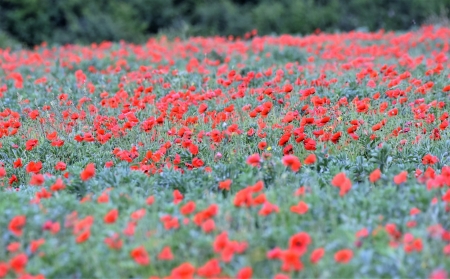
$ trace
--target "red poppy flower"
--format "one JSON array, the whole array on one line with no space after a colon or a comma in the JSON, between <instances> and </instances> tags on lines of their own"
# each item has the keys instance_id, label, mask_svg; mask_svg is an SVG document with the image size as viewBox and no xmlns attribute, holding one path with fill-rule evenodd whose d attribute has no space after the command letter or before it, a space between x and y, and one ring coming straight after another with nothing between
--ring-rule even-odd
<instances>
[{"instance_id":1,"label":"red poppy flower","mask_svg":"<svg viewBox=\"0 0 450 279\"><path fill-rule=\"evenodd\" d=\"M57 162L55 166L55 170L59 171L63 171L66 170L66 164L63 162Z\"/></svg>"},{"instance_id":2,"label":"red poppy flower","mask_svg":"<svg viewBox=\"0 0 450 279\"><path fill-rule=\"evenodd\" d=\"M41 238L40 239L34 240L31 241L30 245L30 249L32 253L35 253L39 248L41 246L45 243L45 239Z\"/></svg>"},{"instance_id":3,"label":"red poppy flower","mask_svg":"<svg viewBox=\"0 0 450 279\"><path fill-rule=\"evenodd\" d=\"M285 155L284 157L283 155L282 161L285 166L290 167L292 171L296 172L297 171L301 168L301 163L297 156L291 155Z\"/></svg>"},{"instance_id":4,"label":"red poppy flower","mask_svg":"<svg viewBox=\"0 0 450 279\"><path fill-rule=\"evenodd\" d=\"M216 276L220 275L221 271L220 263L219 260L215 259L212 259L207 262L202 266L197 269L197 275L200 276L207 278L215 277Z\"/></svg>"},{"instance_id":5,"label":"red poppy flower","mask_svg":"<svg viewBox=\"0 0 450 279\"><path fill-rule=\"evenodd\" d=\"M301 201L296 205L292 206L291 206L290 210L293 212L301 215L306 213L308 210L308 206L305 202Z\"/></svg>"},{"instance_id":6,"label":"red poppy flower","mask_svg":"<svg viewBox=\"0 0 450 279\"><path fill-rule=\"evenodd\" d=\"M158 255L158 259L160 260L169 261L174 259L174 256L169 246L165 246Z\"/></svg>"},{"instance_id":7,"label":"red poppy flower","mask_svg":"<svg viewBox=\"0 0 450 279\"><path fill-rule=\"evenodd\" d=\"M154 203L155 199L155 197L153 196L149 196L146 200L146 204L148 205L152 205Z\"/></svg>"},{"instance_id":8,"label":"red poppy flower","mask_svg":"<svg viewBox=\"0 0 450 279\"><path fill-rule=\"evenodd\" d=\"M313 164L315 163L317 159L315 154L310 154L305 158L304 163L304 164L308 165Z\"/></svg>"},{"instance_id":9,"label":"red poppy flower","mask_svg":"<svg viewBox=\"0 0 450 279\"><path fill-rule=\"evenodd\" d=\"M296 250L289 249L287 250L282 252L281 258L282 264L282 268L281 266L282 271L288 272L295 271L299 271L303 269L303 264L300 260L301 254Z\"/></svg>"},{"instance_id":10,"label":"red poppy flower","mask_svg":"<svg viewBox=\"0 0 450 279\"><path fill-rule=\"evenodd\" d=\"M27 166L26 169L27 172L30 173L39 173L41 171L42 167L42 162L36 162L30 161Z\"/></svg>"},{"instance_id":11,"label":"red poppy flower","mask_svg":"<svg viewBox=\"0 0 450 279\"><path fill-rule=\"evenodd\" d=\"M238 271L238 273L236 275L236 279L251 279L253 275L253 271L251 267L245 267Z\"/></svg>"},{"instance_id":12,"label":"red poppy flower","mask_svg":"<svg viewBox=\"0 0 450 279\"><path fill-rule=\"evenodd\" d=\"M250 165L256 167L260 165L261 158L260 158L259 154L254 154L247 157L246 163Z\"/></svg>"},{"instance_id":13,"label":"red poppy flower","mask_svg":"<svg viewBox=\"0 0 450 279\"><path fill-rule=\"evenodd\" d=\"M377 169L372 172L371 172L369 176L369 180L371 183L375 183L377 181L381 178L381 171L378 169Z\"/></svg>"},{"instance_id":14,"label":"red poppy flower","mask_svg":"<svg viewBox=\"0 0 450 279\"><path fill-rule=\"evenodd\" d=\"M394 183L398 185L399 185L406 182L407 181L407 177L408 175L407 171L403 171L398 174L399 175L394 176Z\"/></svg>"},{"instance_id":15,"label":"red poppy flower","mask_svg":"<svg viewBox=\"0 0 450 279\"><path fill-rule=\"evenodd\" d=\"M344 249L335 253L334 258L336 262L345 264L346 263L347 263L352 259L353 255L353 251L349 249Z\"/></svg>"},{"instance_id":16,"label":"red poppy flower","mask_svg":"<svg viewBox=\"0 0 450 279\"><path fill-rule=\"evenodd\" d=\"M34 185L38 186L43 184L45 181L45 179L43 175L41 174L36 174L32 175L32 176L30 180L30 185Z\"/></svg>"},{"instance_id":17,"label":"red poppy flower","mask_svg":"<svg viewBox=\"0 0 450 279\"><path fill-rule=\"evenodd\" d=\"M219 182L219 189L224 190L225 190L229 191L230 189L231 183L232 185L232 180L230 179L229 179Z\"/></svg>"},{"instance_id":18,"label":"red poppy flower","mask_svg":"<svg viewBox=\"0 0 450 279\"><path fill-rule=\"evenodd\" d=\"M431 165L435 164L439 161L437 157L430 154L427 154L423 157L422 162L425 165Z\"/></svg>"},{"instance_id":19,"label":"red poppy flower","mask_svg":"<svg viewBox=\"0 0 450 279\"><path fill-rule=\"evenodd\" d=\"M171 277L174 278L182 278L184 279L193 278L193 277L195 273L195 267L191 264L187 262L186 262L171 270Z\"/></svg>"},{"instance_id":20,"label":"red poppy flower","mask_svg":"<svg viewBox=\"0 0 450 279\"><path fill-rule=\"evenodd\" d=\"M15 168L19 168L23 166L22 163L22 162L21 158L18 158L15 162L14 160L13 167Z\"/></svg>"},{"instance_id":21,"label":"red poppy flower","mask_svg":"<svg viewBox=\"0 0 450 279\"><path fill-rule=\"evenodd\" d=\"M111 224L116 222L119 213L117 209L111 209L104 217L104 222L107 224Z\"/></svg>"},{"instance_id":22,"label":"red poppy flower","mask_svg":"<svg viewBox=\"0 0 450 279\"><path fill-rule=\"evenodd\" d=\"M95 176L96 171L94 163L89 163L85 168L80 174L80 176L81 180L85 181L90 179Z\"/></svg>"},{"instance_id":23,"label":"red poppy flower","mask_svg":"<svg viewBox=\"0 0 450 279\"><path fill-rule=\"evenodd\" d=\"M341 172L334 176L334 177L331 182L333 186L340 188L340 195L343 196L351 189L352 185L350 179L346 177L345 173Z\"/></svg>"},{"instance_id":24,"label":"red poppy flower","mask_svg":"<svg viewBox=\"0 0 450 279\"><path fill-rule=\"evenodd\" d=\"M180 203L183 199L184 197L182 193L178 190L177 189L173 191L173 203L176 204Z\"/></svg>"},{"instance_id":25,"label":"red poppy flower","mask_svg":"<svg viewBox=\"0 0 450 279\"><path fill-rule=\"evenodd\" d=\"M312 151L316 150L316 144L315 140L314 140L310 138L308 138L303 141L305 149L308 150Z\"/></svg>"},{"instance_id":26,"label":"red poppy flower","mask_svg":"<svg viewBox=\"0 0 450 279\"><path fill-rule=\"evenodd\" d=\"M11 269L12 269L17 273L21 273L25 268L28 262L28 258L26 254L25 253L21 253L11 258L9 265L10 265Z\"/></svg>"},{"instance_id":27,"label":"red poppy flower","mask_svg":"<svg viewBox=\"0 0 450 279\"><path fill-rule=\"evenodd\" d=\"M37 147L38 141L37 139L31 139L27 141L26 144L26 149L27 151L31 151L36 145Z\"/></svg>"},{"instance_id":28,"label":"red poppy flower","mask_svg":"<svg viewBox=\"0 0 450 279\"><path fill-rule=\"evenodd\" d=\"M4 278L8 274L9 268L9 264L8 264L4 262L0 262L0 278Z\"/></svg>"},{"instance_id":29,"label":"red poppy flower","mask_svg":"<svg viewBox=\"0 0 450 279\"><path fill-rule=\"evenodd\" d=\"M311 263L316 264L317 264L324 255L325 253L325 249L323 248L317 248L311 253L310 258Z\"/></svg>"},{"instance_id":30,"label":"red poppy flower","mask_svg":"<svg viewBox=\"0 0 450 279\"><path fill-rule=\"evenodd\" d=\"M17 236L21 236L22 234L23 227L25 226L26 222L26 216L22 215L18 215L20 216L15 216L10 222L8 227L11 232L15 235Z\"/></svg>"},{"instance_id":31,"label":"red poppy flower","mask_svg":"<svg viewBox=\"0 0 450 279\"><path fill-rule=\"evenodd\" d=\"M138 246L140 247L137 247L132 250L131 249L130 255L137 264L142 265L147 265L150 263L150 259L148 254L144 247L142 246Z\"/></svg>"},{"instance_id":32,"label":"red poppy flower","mask_svg":"<svg viewBox=\"0 0 450 279\"><path fill-rule=\"evenodd\" d=\"M289 249L293 249L296 250L302 255L307 251L308 247L311 242L311 238L308 233L304 232L300 232L292 236L289 240Z\"/></svg>"},{"instance_id":33,"label":"red poppy flower","mask_svg":"<svg viewBox=\"0 0 450 279\"><path fill-rule=\"evenodd\" d=\"M50 190L56 192L56 191L60 191L66 188L66 187L63 182L61 178L58 178L53 185L50 186Z\"/></svg>"},{"instance_id":34,"label":"red poppy flower","mask_svg":"<svg viewBox=\"0 0 450 279\"><path fill-rule=\"evenodd\" d=\"M90 228L86 229L82 232L76 237L76 243L82 243L86 241L90 238L90 229L88 229Z\"/></svg>"},{"instance_id":35,"label":"red poppy flower","mask_svg":"<svg viewBox=\"0 0 450 279\"><path fill-rule=\"evenodd\" d=\"M429 275L428 279L448 279L448 273L443 269L436 269ZM450 90L450 86L448 86L449 88L449 92Z\"/></svg>"},{"instance_id":36,"label":"red poppy flower","mask_svg":"<svg viewBox=\"0 0 450 279\"><path fill-rule=\"evenodd\" d=\"M201 226L202 230L206 233L210 233L210 232L214 231L215 227L215 223L213 219L209 219L205 221L204 221Z\"/></svg>"},{"instance_id":37,"label":"red poppy flower","mask_svg":"<svg viewBox=\"0 0 450 279\"><path fill-rule=\"evenodd\" d=\"M195 202L191 201L188 202L180 208L180 212L184 215L188 215L194 212L196 207L196 206Z\"/></svg>"},{"instance_id":38,"label":"red poppy flower","mask_svg":"<svg viewBox=\"0 0 450 279\"><path fill-rule=\"evenodd\" d=\"M267 143L263 141L263 142L258 143L258 149L263 150L267 147Z\"/></svg>"}]
</instances>

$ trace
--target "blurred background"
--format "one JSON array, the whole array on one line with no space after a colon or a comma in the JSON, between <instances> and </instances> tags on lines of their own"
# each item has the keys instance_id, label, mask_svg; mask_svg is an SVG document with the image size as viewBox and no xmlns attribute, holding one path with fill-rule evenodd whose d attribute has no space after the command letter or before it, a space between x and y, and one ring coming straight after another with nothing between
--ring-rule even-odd
<instances>
[{"instance_id":1,"label":"blurred background","mask_svg":"<svg viewBox=\"0 0 450 279\"><path fill-rule=\"evenodd\" d=\"M241 36L256 28L259 34L279 34L283 33L300 34L311 33L319 29L326 32L345 31L360 29L372 31L380 29L391 30L404 30L417 27L423 24L448 24L450 0L277 0L102 0L0 0L0 47L15 46L19 45L29 47L46 42L51 45L72 43L87 44L94 42L123 40L135 43L145 42L150 36L163 34L169 37L177 37L221 35Z\"/></svg>"}]
</instances>

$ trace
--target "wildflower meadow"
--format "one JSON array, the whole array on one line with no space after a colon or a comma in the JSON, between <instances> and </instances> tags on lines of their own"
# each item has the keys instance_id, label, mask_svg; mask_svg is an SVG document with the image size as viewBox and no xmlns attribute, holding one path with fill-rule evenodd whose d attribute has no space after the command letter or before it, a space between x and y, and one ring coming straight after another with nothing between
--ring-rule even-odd
<instances>
[{"instance_id":1,"label":"wildflower meadow","mask_svg":"<svg viewBox=\"0 0 450 279\"><path fill-rule=\"evenodd\" d=\"M329 34L262 36L253 31L240 38L230 37L152 38L142 45L123 42L52 47L42 44L31 50L0 49L0 278L277 278L446 278L450 269L450 134L448 126L450 96L450 27L424 26L408 32L353 32Z\"/></svg>"}]
</instances>

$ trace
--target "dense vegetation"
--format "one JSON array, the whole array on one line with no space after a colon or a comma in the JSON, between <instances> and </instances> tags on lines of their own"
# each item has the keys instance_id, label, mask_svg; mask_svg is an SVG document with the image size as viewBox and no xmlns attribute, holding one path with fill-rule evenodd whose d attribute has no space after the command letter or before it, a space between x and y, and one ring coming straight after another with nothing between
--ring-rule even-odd
<instances>
[{"instance_id":1,"label":"dense vegetation","mask_svg":"<svg viewBox=\"0 0 450 279\"><path fill-rule=\"evenodd\" d=\"M150 1L140 0L106 0L96 1L74 0L1 0L0 5L0 46L10 45L12 40L30 46L44 42L62 44L100 42L104 40L117 41L123 39L129 42L143 43L150 34L162 33L173 36L212 35L229 35L242 36L256 28L260 34L282 33L301 34L311 33L318 29L329 32L353 30L362 27L372 31L380 29L395 30L417 27L428 21L438 21L449 15L450 0L282 0L278 1L264 0L253 0L249 1L237 0L154 0Z\"/></svg>"},{"instance_id":2,"label":"dense vegetation","mask_svg":"<svg viewBox=\"0 0 450 279\"><path fill-rule=\"evenodd\" d=\"M244 40L232 40L222 37L201 37L185 40L151 39L144 45L103 43L16 51L0 50L0 278L270 278L445 278L450 264L450 146L448 122L450 62L448 57L450 33L448 28L425 27L413 32L403 33L379 32L373 33L357 32L296 37L291 35L254 37Z\"/></svg>"}]
</instances>

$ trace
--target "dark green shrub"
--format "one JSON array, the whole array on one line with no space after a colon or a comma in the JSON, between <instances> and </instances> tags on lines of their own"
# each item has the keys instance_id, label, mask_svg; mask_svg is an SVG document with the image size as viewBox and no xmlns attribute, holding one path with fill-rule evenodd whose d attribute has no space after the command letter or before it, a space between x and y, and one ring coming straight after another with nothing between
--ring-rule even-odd
<instances>
[{"instance_id":1,"label":"dark green shrub","mask_svg":"<svg viewBox=\"0 0 450 279\"><path fill-rule=\"evenodd\" d=\"M219 0L215 1L197 0L154 0L150 1L140 0L103 0L95 1L73 0L2 0L0 4L0 28L14 39L30 46L46 42L59 44L100 42L106 40L117 41L121 39L132 42L143 42L150 35L162 32L169 35L241 35L256 28L260 34L281 33L310 33L318 29L332 33L337 30L346 31L364 27L369 30L386 29L390 30L407 29L424 23L437 16L441 18L447 17L450 0L285 0L278 1L260 0L245 1L239 0Z\"/></svg>"}]
</instances>

